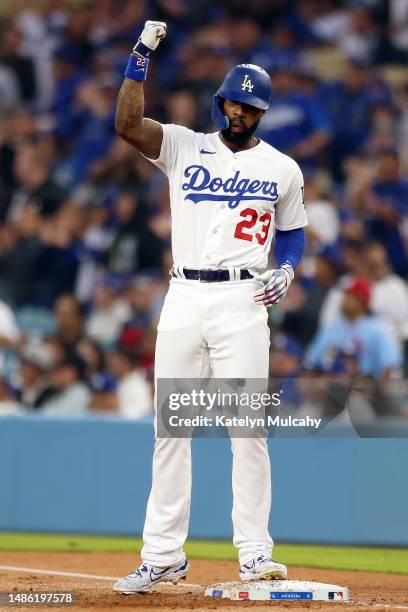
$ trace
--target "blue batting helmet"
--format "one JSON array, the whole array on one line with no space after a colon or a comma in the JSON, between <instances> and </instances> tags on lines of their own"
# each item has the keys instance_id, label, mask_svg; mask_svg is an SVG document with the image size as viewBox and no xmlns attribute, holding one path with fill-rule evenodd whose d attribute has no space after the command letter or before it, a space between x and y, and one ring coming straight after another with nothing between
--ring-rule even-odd
<instances>
[{"instance_id":1,"label":"blue batting helmet","mask_svg":"<svg viewBox=\"0 0 408 612\"><path fill-rule=\"evenodd\" d=\"M213 97L212 118L214 122L220 130L227 129L229 122L222 109L222 103L223 99L229 99L249 105L262 110L269 108L272 92L271 80L267 72L259 66L252 64L241 64L235 66L229 71L217 92Z\"/></svg>"}]
</instances>

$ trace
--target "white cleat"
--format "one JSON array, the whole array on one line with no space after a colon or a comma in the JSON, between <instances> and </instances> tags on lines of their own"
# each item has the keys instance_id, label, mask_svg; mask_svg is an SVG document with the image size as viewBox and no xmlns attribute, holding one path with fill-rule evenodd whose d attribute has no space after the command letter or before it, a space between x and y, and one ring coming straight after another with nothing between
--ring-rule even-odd
<instances>
[{"instance_id":1,"label":"white cleat","mask_svg":"<svg viewBox=\"0 0 408 612\"><path fill-rule=\"evenodd\" d=\"M287 568L285 565L275 562L271 558L264 555L260 555L246 564L241 565L239 574L242 581L263 580L283 580L287 579Z\"/></svg>"},{"instance_id":2,"label":"white cleat","mask_svg":"<svg viewBox=\"0 0 408 612\"><path fill-rule=\"evenodd\" d=\"M113 590L127 595L138 593L147 593L151 587L160 582L171 582L176 585L180 579L184 579L189 569L189 564L186 558L183 563L165 568L159 567L144 563L132 573L125 577L118 580L113 586Z\"/></svg>"}]
</instances>

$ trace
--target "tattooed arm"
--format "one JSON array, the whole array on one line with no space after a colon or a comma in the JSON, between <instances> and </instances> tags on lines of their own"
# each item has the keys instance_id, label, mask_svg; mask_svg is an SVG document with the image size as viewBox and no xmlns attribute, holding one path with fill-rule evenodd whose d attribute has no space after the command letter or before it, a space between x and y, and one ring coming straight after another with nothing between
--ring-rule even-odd
<instances>
[{"instance_id":1,"label":"tattooed arm","mask_svg":"<svg viewBox=\"0 0 408 612\"><path fill-rule=\"evenodd\" d=\"M161 124L153 120L149 119L143 117L144 109L144 94L143 81L136 81L129 78L125 78L118 97L115 125L117 133L126 141L138 149L144 156L154 159L159 158L163 135Z\"/></svg>"},{"instance_id":2,"label":"tattooed arm","mask_svg":"<svg viewBox=\"0 0 408 612\"><path fill-rule=\"evenodd\" d=\"M144 28L138 41L133 49L125 74L125 79L120 90L117 105L115 124L116 131L123 139L135 147L145 156L154 159L159 158L163 136L163 132L161 124L150 119L144 118L144 94L143 81L146 80L150 55L157 47L166 34L166 23L156 21L146 21Z\"/></svg>"}]
</instances>

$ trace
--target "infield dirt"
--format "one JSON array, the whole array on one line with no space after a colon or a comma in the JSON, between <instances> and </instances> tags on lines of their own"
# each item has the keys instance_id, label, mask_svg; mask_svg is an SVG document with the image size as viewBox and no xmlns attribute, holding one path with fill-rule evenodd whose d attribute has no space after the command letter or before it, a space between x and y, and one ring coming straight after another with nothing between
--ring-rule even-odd
<instances>
[{"instance_id":1,"label":"infield dirt","mask_svg":"<svg viewBox=\"0 0 408 612\"><path fill-rule=\"evenodd\" d=\"M339 606L360 611L373 609L377 611L408 610L408 575L341 571L293 567L289 568L289 578L311 580L335 584L349 587L351 599L349 603L301 602L260 602L213 600L203 596L203 587L212 583L237 579L237 564L233 562L191 559L191 570L184 586L158 585L147 595L124 596L111 591L111 581L85 578L47 575L36 573L37 569L120 577L129 573L139 564L139 555L126 553L6 552L0 552L0 566L34 568L30 571L20 572L0 569L0 591L65 592L75 592L76 602L74 606L54 607L49 609L84 610L91 608L104 611L134 608L139 612L157 610L164 612L177 609L202 611L220 608L224 611L252 607L258 611L307 610L317 609L321 612L338 610ZM31 605L30 607L17 606L19 611L45 607ZM10 606L0 609L9 612Z\"/></svg>"}]
</instances>

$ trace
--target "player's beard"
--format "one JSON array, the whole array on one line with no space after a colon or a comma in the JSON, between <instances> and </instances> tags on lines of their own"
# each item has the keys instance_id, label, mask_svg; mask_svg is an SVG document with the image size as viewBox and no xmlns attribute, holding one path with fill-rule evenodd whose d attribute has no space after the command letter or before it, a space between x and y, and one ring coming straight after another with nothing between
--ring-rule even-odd
<instances>
[{"instance_id":1,"label":"player's beard","mask_svg":"<svg viewBox=\"0 0 408 612\"><path fill-rule=\"evenodd\" d=\"M258 127L260 119L249 128L240 132L232 132L229 126L225 129L220 132L226 140L232 144L240 146L246 145L249 141Z\"/></svg>"}]
</instances>

